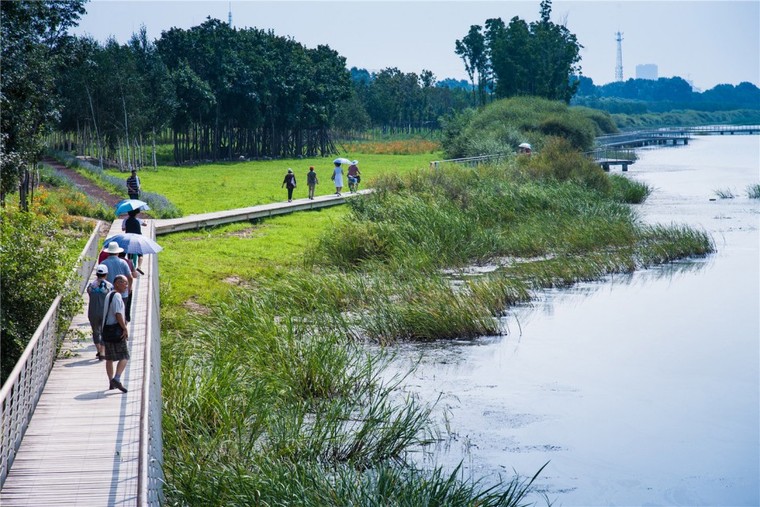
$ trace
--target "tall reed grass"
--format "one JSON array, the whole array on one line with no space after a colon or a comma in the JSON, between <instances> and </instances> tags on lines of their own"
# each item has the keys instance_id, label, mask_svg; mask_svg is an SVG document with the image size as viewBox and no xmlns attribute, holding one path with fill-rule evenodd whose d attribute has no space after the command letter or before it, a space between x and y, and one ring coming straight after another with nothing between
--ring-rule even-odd
<instances>
[{"instance_id":1,"label":"tall reed grass","mask_svg":"<svg viewBox=\"0 0 760 507\"><path fill-rule=\"evenodd\" d=\"M229 302L217 305L209 317L193 323L193 332L185 337L168 337L162 347L164 367L164 415L166 491L168 505L413 505L433 501L446 505L520 505L531 483L516 479L488 489L438 469L419 471L408 460L406 455L437 438L430 414L432 408L397 393L401 377L385 379L381 374L389 356L379 348L371 351L326 330L322 322L342 320L340 312L323 307L305 317L297 307L280 306L280 296L265 289L255 295L240 293Z\"/></svg>"}]
</instances>

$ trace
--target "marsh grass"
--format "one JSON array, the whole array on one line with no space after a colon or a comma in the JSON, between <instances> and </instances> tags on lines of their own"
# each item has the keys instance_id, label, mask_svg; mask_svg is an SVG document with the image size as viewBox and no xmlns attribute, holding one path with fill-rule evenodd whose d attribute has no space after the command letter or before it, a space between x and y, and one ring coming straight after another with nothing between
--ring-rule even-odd
<instances>
[{"instance_id":1,"label":"marsh grass","mask_svg":"<svg viewBox=\"0 0 760 507\"><path fill-rule=\"evenodd\" d=\"M752 199L760 199L760 184L753 184L746 187L747 196Z\"/></svg>"},{"instance_id":2,"label":"marsh grass","mask_svg":"<svg viewBox=\"0 0 760 507\"><path fill-rule=\"evenodd\" d=\"M612 195L615 200L630 204L639 204L644 202L651 193L653 189L645 183L636 181L624 176L615 174L609 176L612 187Z\"/></svg>"},{"instance_id":3,"label":"marsh grass","mask_svg":"<svg viewBox=\"0 0 760 507\"><path fill-rule=\"evenodd\" d=\"M375 178L376 193L352 200L347 208L172 235L162 241L162 320L167 324L163 344L165 453L168 503L187 505L522 505L533 481L507 480L489 489L438 468L417 470L407 458L440 436L431 416L436 406L423 405L399 389L402 378L385 378L391 347L366 347L367 341L388 345L399 340L461 339L503 333L499 318L511 304L529 300L535 290L602 278L613 273L627 273L644 266L712 252L713 243L706 233L683 226L643 226L612 185L608 191L580 179L531 174L516 161L502 167L423 169L404 175L388 174ZM488 274L467 277L467 266L492 264ZM185 307L187 298L195 298L203 313ZM164 299L167 278L172 285Z\"/></svg>"},{"instance_id":4,"label":"marsh grass","mask_svg":"<svg viewBox=\"0 0 760 507\"><path fill-rule=\"evenodd\" d=\"M734 193L730 188L725 188L727 189L717 189L713 192L718 198L723 199L732 199L736 197Z\"/></svg>"},{"instance_id":5,"label":"marsh grass","mask_svg":"<svg viewBox=\"0 0 760 507\"><path fill-rule=\"evenodd\" d=\"M164 421L166 458L167 499L170 504L197 505L264 504L275 505L356 505L387 505L387 501L410 506L425 498L435 498L447 505L517 505L526 494L529 483L516 479L488 490L437 469L423 473L406 461L406 454L432 441L434 434L430 416L432 407L419 404L414 398L398 396L400 376L385 380L381 374L389 357L381 348L371 351L337 335L317 332L310 322L321 322L329 310L321 307L308 320L290 308L279 306L279 296L265 289L255 294L238 293L231 301L214 306L211 315L193 323L194 331L185 339L169 338L163 343L164 381ZM329 321L343 318L335 310Z\"/></svg>"}]
</instances>

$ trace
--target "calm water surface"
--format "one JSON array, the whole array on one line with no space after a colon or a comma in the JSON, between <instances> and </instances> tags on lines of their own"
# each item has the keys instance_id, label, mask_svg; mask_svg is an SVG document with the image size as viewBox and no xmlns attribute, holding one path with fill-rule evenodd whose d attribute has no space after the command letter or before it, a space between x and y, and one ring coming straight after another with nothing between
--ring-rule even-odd
<instances>
[{"instance_id":1,"label":"calm water surface","mask_svg":"<svg viewBox=\"0 0 760 507\"><path fill-rule=\"evenodd\" d=\"M470 342L408 345L401 350L402 363L423 356L420 368L407 380L407 388L428 402L437 400L450 436L422 461L452 467L462 461L464 477L494 477L530 476L548 462L537 482L537 493L531 499L543 505L543 493L557 505L760 505L760 446L760 200L747 198L746 186L760 183L760 136L713 136L697 138L687 146L643 151L628 175L657 189L646 203L637 207L642 220L649 223L685 223L710 232L718 251L706 259L690 260L567 289L542 292L532 304L514 309L505 319L509 334ZM737 198L713 200L715 190L731 190Z\"/></svg>"}]
</instances>

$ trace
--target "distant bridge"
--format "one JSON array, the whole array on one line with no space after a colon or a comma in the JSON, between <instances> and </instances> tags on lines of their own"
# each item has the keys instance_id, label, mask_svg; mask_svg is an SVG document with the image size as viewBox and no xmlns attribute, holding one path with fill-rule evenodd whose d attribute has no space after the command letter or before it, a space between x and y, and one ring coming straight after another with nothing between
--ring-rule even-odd
<instances>
[{"instance_id":1,"label":"distant bridge","mask_svg":"<svg viewBox=\"0 0 760 507\"><path fill-rule=\"evenodd\" d=\"M624 172L636 161L635 148L660 145L687 145L694 135L731 135L738 134L753 135L760 134L760 125L747 125L743 126L729 125L714 125L710 126L676 127L632 131L596 137L595 149L585 153L608 172L612 166L620 166ZM437 168L446 163L453 163L472 167L487 163L498 163L501 159L511 156L512 153L505 152L497 154L451 159L430 162L430 168Z\"/></svg>"}]
</instances>

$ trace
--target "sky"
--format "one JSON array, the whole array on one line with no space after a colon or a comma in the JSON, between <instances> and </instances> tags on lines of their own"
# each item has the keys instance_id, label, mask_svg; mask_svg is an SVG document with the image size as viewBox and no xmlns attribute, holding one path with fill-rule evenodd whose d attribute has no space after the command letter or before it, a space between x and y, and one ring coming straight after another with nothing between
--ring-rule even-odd
<instances>
[{"instance_id":1,"label":"sky","mask_svg":"<svg viewBox=\"0 0 760 507\"><path fill-rule=\"evenodd\" d=\"M530 23L538 18L540 0L513 0L491 1L451 0L447 1L355 0L336 1L302 0L259 1L253 0L90 0L74 34L90 35L103 43L110 35L123 44L144 25L151 40L172 27L187 29L202 23L208 16L226 21L231 7L233 27L273 30L276 35L289 36L308 47L326 44L346 58L347 66L377 71L390 67L406 72L432 71L438 80L447 78L468 79L462 61L454 52L455 41L465 36L472 24L484 25L486 19L500 17L506 24L515 15ZM660 77L681 76L698 89L705 90L722 83L735 84L747 81L760 87L760 0L616 0L553 0L552 21L568 26L581 44L582 73L599 85L614 81L617 53L616 32L622 32L623 79L635 78L636 64L656 64Z\"/></svg>"}]
</instances>

